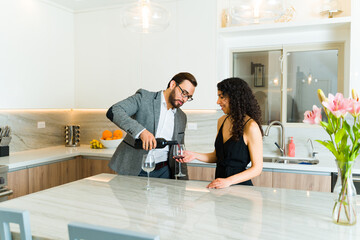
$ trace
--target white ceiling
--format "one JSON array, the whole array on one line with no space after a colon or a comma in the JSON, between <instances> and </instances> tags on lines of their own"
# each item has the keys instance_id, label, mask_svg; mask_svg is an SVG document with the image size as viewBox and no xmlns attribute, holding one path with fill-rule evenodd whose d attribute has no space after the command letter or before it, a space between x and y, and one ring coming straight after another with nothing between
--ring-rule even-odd
<instances>
[{"instance_id":1,"label":"white ceiling","mask_svg":"<svg viewBox=\"0 0 360 240\"><path fill-rule=\"evenodd\" d=\"M41 1L55 5L66 9L73 12L92 10L102 8L106 8L111 7L120 6L124 4L137 2L139 0L41 0ZM169 0L152 0L155 2L169 2Z\"/></svg>"}]
</instances>

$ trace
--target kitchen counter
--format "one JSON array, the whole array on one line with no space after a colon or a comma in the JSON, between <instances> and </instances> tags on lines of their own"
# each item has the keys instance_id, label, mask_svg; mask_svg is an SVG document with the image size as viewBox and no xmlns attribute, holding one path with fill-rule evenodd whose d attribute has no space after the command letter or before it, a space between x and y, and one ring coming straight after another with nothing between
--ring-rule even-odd
<instances>
[{"instance_id":1,"label":"kitchen counter","mask_svg":"<svg viewBox=\"0 0 360 240\"><path fill-rule=\"evenodd\" d=\"M343 226L332 223L331 215L333 204L333 198L331 193L314 192L284 189L279 189L243 186L234 186L223 189L206 189L208 182L198 181L182 181L151 178L150 182L153 189L149 191L144 190L147 178L123 176L110 174L101 174L15 199L0 203L0 207L28 210L30 214L31 231L35 239L68 239L67 223L75 221L159 235L161 240L172 239L307 239L360 239L360 218L358 214L358 223L353 226ZM356 212L360 213L360 207L358 203ZM14 227L15 236L19 230ZM356 196L359 204L360 196Z\"/></svg>"},{"instance_id":2,"label":"kitchen counter","mask_svg":"<svg viewBox=\"0 0 360 240\"><path fill-rule=\"evenodd\" d=\"M95 157L99 159L110 159L114 153L115 149L91 149L89 145L85 145L78 147L72 147L58 146L32 150L22 151L23 152L10 153L10 156L4 157L0 157L0 165L5 165L9 166L9 170L10 172L28 168L42 165L74 158L78 156Z\"/></svg>"},{"instance_id":3,"label":"kitchen counter","mask_svg":"<svg viewBox=\"0 0 360 240\"><path fill-rule=\"evenodd\" d=\"M91 149L89 145L83 145L79 147L71 147L59 146L13 153L6 157L0 157L0 165L5 165L9 166L9 170L10 172L42 165L73 158L79 156L83 156L89 158L104 159L109 160L116 149ZM264 162L263 167L264 171L269 170L276 171L297 172L317 174L329 174L332 172L337 172L336 164L333 158L327 159L321 159L320 157L319 164L314 165L292 164L274 163ZM190 166L196 166L215 167L215 164L207 164L196 160L188 164ZM360 161L357 161L353 169L353 173L360 174Z\"/></svg>"}]
</instances>

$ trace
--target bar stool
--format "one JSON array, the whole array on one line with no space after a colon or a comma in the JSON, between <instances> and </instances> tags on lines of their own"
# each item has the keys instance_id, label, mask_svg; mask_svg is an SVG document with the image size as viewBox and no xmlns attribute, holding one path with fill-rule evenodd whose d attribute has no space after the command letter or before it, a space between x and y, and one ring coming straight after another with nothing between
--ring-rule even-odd
<instances>
[{"instance_id":1,"label":"bar stool","mask_svg":"<svg viewBox=\"0 0 360 240\"><path fill-rule=\"evenodd\" d=\"M100 240L98 239L107 240L160 240L159 236L155 236L148 234L136 232L131 231L127 230L112 228L100 226L76 222L72 222L68 224L69 238L71 240L78 240L82 239L89 240Z\"/></svg>"},{"instance_id":2,"label":"bar stool","mask_svg":"<svg viewBox=\"0 0 360 240\"><path fill-rule=\"evenodd\" d=\"M11 240L12 238L9 223L14 223L19 224L21 240L32 240L31 232L30 227L29 213L30 212L21 210L4 208L0 208L0 238L3 240Z\"/></svg>"}]
</instances>

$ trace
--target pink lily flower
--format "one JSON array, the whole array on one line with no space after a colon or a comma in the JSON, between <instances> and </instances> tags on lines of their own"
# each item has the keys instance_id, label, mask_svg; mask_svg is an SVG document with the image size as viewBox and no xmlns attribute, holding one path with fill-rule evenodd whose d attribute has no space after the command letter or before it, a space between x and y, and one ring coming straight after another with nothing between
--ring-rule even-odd
<instances>
[{"instance_id":1,"label":"pink lily flower","mask_svg":"<svg viewBox=\"0 0 360 240\"><path fill-rule=\"evenodd\" d=\"M321 113L321 108L319 108L315 105L313 105L313 110L311 111L306 111L304 114L304 118L303 122L305 123L314 124L319 124L322 118Z\"/></svg>"},{"instance_id":2,"label":"pink lily flower","mask_svg":"<svg viewBox=\"0 0 360 240\"><path fill-rule=\"evenodd\" d=\"M331 94L329 94L328 99L328 101L326 101L322 102L322 105L332 113L336 118L345 117L345 116L351 109L351 102L349 99L345 99L341 93L336 93L335 97Z\"/></svg>"},{"instance_id":3,"label":"pink lily flower","mask_svg":"<svg viewBox=\"0 0 360 240\"><path fill-rule=\"evenodd\" d=\"M360 102L358 97L357 100L353 99L350 99L351 104L351 108L349 112L350 112L353 117L358 117L360 113Z\"/></svg>"}]
</instances>

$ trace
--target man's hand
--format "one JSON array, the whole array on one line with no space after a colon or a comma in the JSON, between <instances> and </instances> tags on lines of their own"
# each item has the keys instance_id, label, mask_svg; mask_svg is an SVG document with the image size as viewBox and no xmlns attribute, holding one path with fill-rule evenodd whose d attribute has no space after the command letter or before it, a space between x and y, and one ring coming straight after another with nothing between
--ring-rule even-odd
<instances>
[{"instance_id":1,"label":"man's hand","mask_svg":"<svg viewBox=\"0 0 360 240\"><path fill-rule=\"evenodd\" d=\"M148 150L155 149L156 147L156 140L153 134L149 132L149 131L145 129L140 135L140 139L141 139L143 144L142 146L144 150Z\"/></svg>"}]
</instances>

